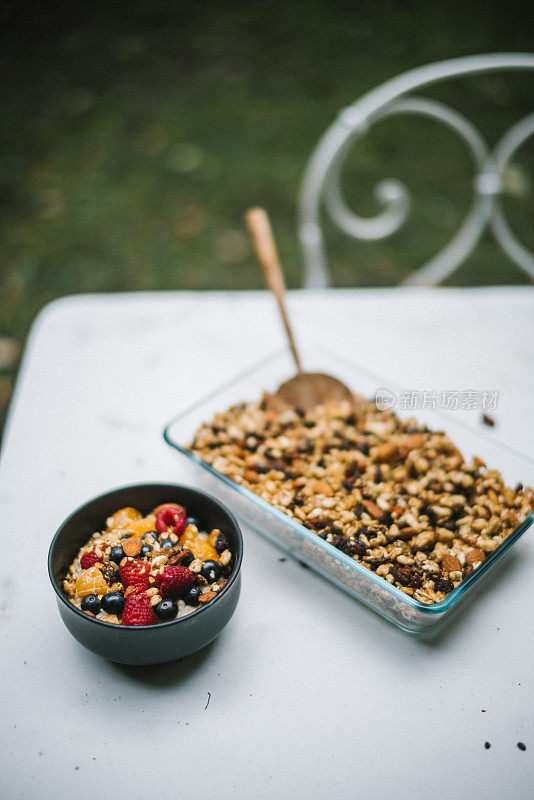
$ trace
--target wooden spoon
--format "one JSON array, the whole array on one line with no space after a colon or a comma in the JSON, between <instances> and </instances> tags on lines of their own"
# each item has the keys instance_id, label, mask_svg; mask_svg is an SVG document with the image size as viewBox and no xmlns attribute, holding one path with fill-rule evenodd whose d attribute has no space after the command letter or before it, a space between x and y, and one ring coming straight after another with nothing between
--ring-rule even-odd
<instances>
[{"instance_id":1,"label":"wooden spoon","mask_svg":"<svg viewBox=\"0 0 534 800\"><path fill-rule=\"evenodd\" d=\"M272 410L281 410L288 407L299 408L306 411L329 402L339 403L346 400L354 407L356 399L350 389L337 379L326 374L305 372L302 367L301 361L295 342L285 302L286 288L268 216L263 208L252 208L245 215L246 222L251 235L255 251L262 268L266 285L275 296L297 370L297 375L283 383L273 395L266 395L266 403Z\"/></svg>"}]
</instances>

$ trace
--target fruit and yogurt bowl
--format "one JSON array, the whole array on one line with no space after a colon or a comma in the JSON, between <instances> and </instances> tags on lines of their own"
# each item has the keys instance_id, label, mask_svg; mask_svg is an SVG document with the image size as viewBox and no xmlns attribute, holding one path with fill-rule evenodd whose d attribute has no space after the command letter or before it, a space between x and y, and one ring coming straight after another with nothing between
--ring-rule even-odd
<instances>
[{"instance_id":1,"label":"fruit and yogurt bowl","mask_svg":"<svg viewBox=\"0 0 534 800\"><path fill-rule=\"evenodd\" d=\"M192 488L171 484L142 484L117 489L93 499L75 511L59 528L50 546L48 568L60 615L71 634L87 648L113 661L129 664L155 664L180 658L202 648L218 635L231 618L239 598L243 543L239 526L229 509L209 494Z\"/></svg>"},{"instance_id":2,"label":"fruit and yogurt bowl","mask_svg":"<svg viewBox=\"0 0 534 800\"><path fill-rule=\"evenodd\" d=\"M149 625L187 615L200 605L208 603L223 589L231 572L234 557L225 534L217 528L205 532L199 519L189 515L186 508L176 502L157 505L147 516L131 506L119 509L107 518L104 530L95 532L81 549L71 565L62 588L72 604L85 613L108 623L127 625Z\"/></svg>"}]
</instances>

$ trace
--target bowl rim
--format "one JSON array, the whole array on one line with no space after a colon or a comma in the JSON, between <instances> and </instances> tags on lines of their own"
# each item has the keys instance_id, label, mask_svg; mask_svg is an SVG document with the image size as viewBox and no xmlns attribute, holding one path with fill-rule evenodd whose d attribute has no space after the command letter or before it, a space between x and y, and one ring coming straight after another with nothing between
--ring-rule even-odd
<instances>
[{"instance_id":1,"label":"bowl rim","mask_svg":"<svg viewBox=\"0 0 534 800\"><path fill-rule=\"evenodd\" d=\"M90 623L94 623L112 630L137 631L161 629L176 625L197 616L211 607L228 591L239 575L242 563L244 545L242 533L236 518L226 505L212 495L202 490L183 484L175 484L156 482L130 484L117 487L91 498L71 512L61 523L53 537L49 547L47 561L49 578L56 595L68 609ZM76 607L68 600L58 584L53 574L52 561L53 550L65 527L71 521L90 504L103 499L115 493L127 490L143 489L149 487L155 487L167 488L180 491L184 490L192 492L211 501L228 515L235 531L239 547L233 570L225 586L206 606L200 606L190 613L175 619L147 625L130 626L107 622L88 615Z\"/></svg>"}]
</instances>

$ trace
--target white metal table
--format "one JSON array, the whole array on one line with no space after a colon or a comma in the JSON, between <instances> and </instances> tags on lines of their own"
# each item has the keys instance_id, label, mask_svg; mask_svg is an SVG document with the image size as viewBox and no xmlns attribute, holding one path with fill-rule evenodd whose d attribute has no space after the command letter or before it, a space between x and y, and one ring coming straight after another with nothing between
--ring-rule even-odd
<instances>
[{"instance_id":1,"label":"white metal table","mask_svg":"<svg viewBox=\"0 0 534 800\"><path fill-rule=\"evenodd\" d=\"M112 486L147 480L188 481L187 469L161 438L162 427L178 411L283 342L271 298L261 292L112 295L67 298L49 306L34 325L13 402L0 463L2 692L0 794L7 799L128 797L253 798L414 798L524 798L532 796L534 781L534 540L530 533L517 546L521 556L511 559L438 638L424 642L410 637L290 558L246 527L242 598L234 618L216 642L181 663L142 668L113 665L82 649L61 624L46 571L46 555L53 532L73 508ZM534 288L467 290L387 290L294 292L290 298L299 339L310 333L399 385L415 389L498 388L497 426L487 433L532 458L534 435ZM479 413L465 412L472 424L478 424ZM524 480L534 481L534 466Z\"/></svg>"}]
</instances>

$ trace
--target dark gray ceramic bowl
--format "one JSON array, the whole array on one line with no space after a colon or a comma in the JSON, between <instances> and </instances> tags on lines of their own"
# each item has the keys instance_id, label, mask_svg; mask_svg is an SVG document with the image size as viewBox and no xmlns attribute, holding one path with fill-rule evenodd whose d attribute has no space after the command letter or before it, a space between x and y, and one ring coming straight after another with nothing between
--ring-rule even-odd
<instances>
[{"instance_id":1,"label":"dark gray ceramic bowl","mask_svg":"<svg viewBox=\"0 0 534 800\"><path fill-rule=\"evenodd\" d=\"M62 620L72 635L83 645L92 651L112 661L128 664L157 664L183 657L199 650L215 638L229 621L236 607L240 592L240 572L243 550L242 536L237 521L225 506L208 494L188 487L171 484L140 484L113 490L90 501L71 514L58 530L50 546L48 561L49 574ZM103 529L106 518L121 507L132 506L146 514L157 505L173 501L185 506L189 514L198 518L207 530L218 528L227 535L235 559L232 573L227 583L215 599L182 618L149 626L128 626L116 625L95 619L79 610L68 601L62 591L62 582L69 567L82 545L86 543L94 531Z\"/></svg>"}]
</instances>

